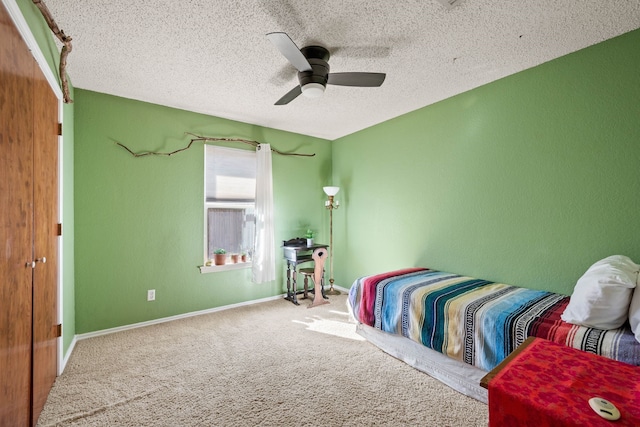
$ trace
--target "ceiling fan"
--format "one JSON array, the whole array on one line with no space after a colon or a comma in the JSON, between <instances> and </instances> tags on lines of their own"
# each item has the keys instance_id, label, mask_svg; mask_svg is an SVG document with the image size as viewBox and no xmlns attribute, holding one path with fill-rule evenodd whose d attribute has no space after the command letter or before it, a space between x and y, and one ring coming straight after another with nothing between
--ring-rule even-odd
<instances>
[{"instance_id":1,"label":"ceiling fan","mask_svg":"<svg viewBox=\"0 0 640 427\"><path fill-rule=\"evenodd\" d=\"M301 94L310 98L316 98L322 96L327 84L344 86L367 87L380 87L385 79L386 73L353 72L329 73L330 68L328 62L330 55L329 51L321 46L307 46L299 49L287 34L282 32L273 32L266 35L267 37L285 57L298 71L299 84L277 101L274 105L286 105Z\"/></svg>"}]
</instances>

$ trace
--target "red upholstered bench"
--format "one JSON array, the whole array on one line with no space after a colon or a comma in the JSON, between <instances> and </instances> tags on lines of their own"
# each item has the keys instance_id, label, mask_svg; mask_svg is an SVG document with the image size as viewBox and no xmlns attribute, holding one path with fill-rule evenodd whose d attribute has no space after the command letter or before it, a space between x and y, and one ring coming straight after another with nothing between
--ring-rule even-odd
<instances>
[{"instance_id":1,"label":"red upholstered bench","mask_svg":"<svg viewBox=\"0 0 640 427\"><path fill-rule=\"evenodd\" d=\"M519 426L614 426L640 426L640 367L627 364L557 344L543 339L536 338L528 340L516 350L510 358L490 372L480 383L489 389L489 425L498 427ZM596 414L588 404L591 397L601 397L613 403L620 411L621 417L616 421L608 421Z\"/></svg>"}]
</instances>

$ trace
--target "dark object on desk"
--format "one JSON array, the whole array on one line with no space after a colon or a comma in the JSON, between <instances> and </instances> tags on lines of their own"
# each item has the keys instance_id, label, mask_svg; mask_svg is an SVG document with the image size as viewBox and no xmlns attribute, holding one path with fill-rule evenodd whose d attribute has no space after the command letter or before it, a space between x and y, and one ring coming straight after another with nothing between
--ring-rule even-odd
<instances>
[{"instance_id":1,"label":"dark object on desk","mask_svg":"<svg viewBox=\"0 0 640 427\"><path fill-rule=\"evenodd\" d=\"M283 242L283 246L306 247L307 245L307 240L306 238L296 237Z\"/></svg>"},{"instance_id":2,"label":"dark object on desk","mask_svg":"<svg viewBox=\"0 0 640 427\"><path fill-rule=\"evenodd\" d=\"M313 261L312 255L314 250L320 248L328 248L328 245L319 244L315 244L311 246L306 246L306 238L295 238L287 241L283 241L283 253L284 257L287 261L287 296L284 298L299 306L297 299L297 266L302 263ZM320 286L323 298L327 299L321 282ZM314 295L316 291L314 287Z\"/></svg>"}]
</instances>

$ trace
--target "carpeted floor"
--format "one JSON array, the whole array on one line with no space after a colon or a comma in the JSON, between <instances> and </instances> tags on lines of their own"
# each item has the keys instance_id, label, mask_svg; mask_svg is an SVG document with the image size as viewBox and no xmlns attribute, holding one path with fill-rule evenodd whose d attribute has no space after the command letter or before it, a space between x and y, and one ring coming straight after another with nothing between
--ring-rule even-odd
<instances>
[{"instance_id":1,"label":"carpeted floor","mask_svg":"<svg viewBox=\"0 0 640 427\"><path fill-rule=\"evenodd\" d=\"M354 333L355 327L347 312L345 295L330 297L331 304L307 309L305 300L298 307L285 300L272 301L79 341L63 374L57 379L37 426L414 426L486 426L488 422L487 406L454 391L441 383L382 352Z\"/></svg>"}]
</instances>

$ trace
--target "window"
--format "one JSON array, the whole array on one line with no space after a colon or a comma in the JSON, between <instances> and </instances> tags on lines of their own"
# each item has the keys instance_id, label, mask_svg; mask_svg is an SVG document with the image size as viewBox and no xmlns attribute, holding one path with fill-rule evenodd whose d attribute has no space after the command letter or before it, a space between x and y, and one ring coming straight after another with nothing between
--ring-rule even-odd
<instances>
[{"instance_id":1,"label":"window","mask_svg":"<svg viewBox=\"0 0 640 427\"><path fill-rule=\"evenodd\" d=\"M256 155L255 151L244 150L205 145L205 234L205 260L213 260L215 249L224 249L227 254L226 262L231 263L231 254L246 254L250 259L253 246L255 231L255 194L256 172Z\"/></svg>"}]
</instances>

